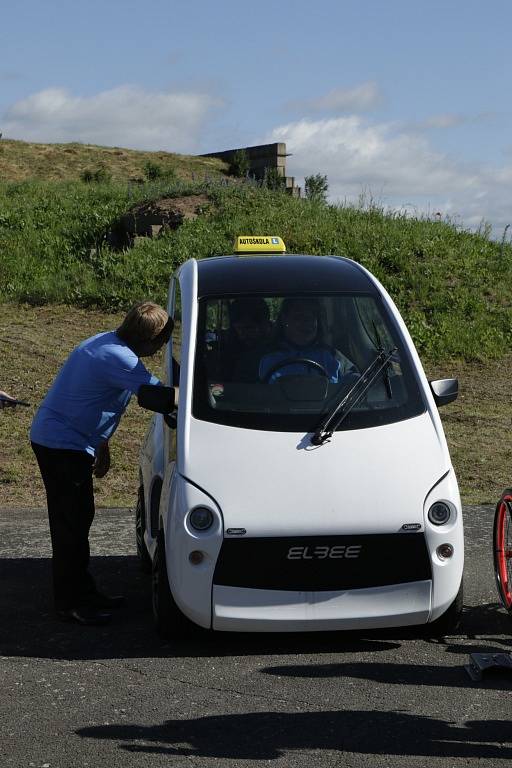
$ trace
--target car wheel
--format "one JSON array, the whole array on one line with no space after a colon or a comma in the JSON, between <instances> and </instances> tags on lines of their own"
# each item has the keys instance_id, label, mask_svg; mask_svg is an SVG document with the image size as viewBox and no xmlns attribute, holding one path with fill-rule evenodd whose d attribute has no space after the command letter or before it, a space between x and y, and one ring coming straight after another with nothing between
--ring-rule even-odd
<instances>
[{"instance_id":1,"label":"car wheel","mask_svg":"<svg viewBox=\"0 0 512 768\"><path fill-rule=\"evenodd\" d=\"M453 634L457 632L460 626L463 609L463 582L461 582L459 590L453 602L443 614L437 619L431 623L425 625L426 634L433 637L441 637L445 635Z\"/></svg>"},{"instance_id":2,"label":"car wheel","mask_svg":"<svg viewBox=\"0 0 512 768\"><path fill-rule=\"evenodd\" d=\"M144 490L142 484L139 488L137 502L135 512L135 524L136 548L141 570L146 573L151 573L151 559L146 546L144 538L145 524Z\"/></svg>"},{"instance_id":3,"label":"car wheel","mask_svg":"<svg viewBox=\"0 0 512 768\"><path fill-rule=\"evenodd\" d=\"M181 638L188 637L193 633L200 632L200 628L192 622L182 613L174 600L169 584L165 553L165 538L162 530L158 532L155 554L152 564L152 597L153 613L157 630L162 637L168 640L177 640Z\"/></svg>"}]
</instances>

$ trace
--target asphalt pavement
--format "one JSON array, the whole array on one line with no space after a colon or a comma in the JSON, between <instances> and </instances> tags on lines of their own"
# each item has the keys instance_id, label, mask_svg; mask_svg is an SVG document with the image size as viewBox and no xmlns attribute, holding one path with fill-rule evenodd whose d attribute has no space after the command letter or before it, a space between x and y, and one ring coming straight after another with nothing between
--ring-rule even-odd
<instances>
[{"instance_id":1,"label":"asphalt pavement","mask_svg":"<svg viewBox=\"0 0 512 768\"><path fill-rule=\"evenodd\" d=\"M133 514L128 510L99 510L92 530L92 569L106 592L126 594L128 602L108 627L86 628L60 623L53 616L50 594L50 554L47 522L44 510L0 510L0 763L1 767L90 768L258 766L410 768L417 767L504 766L512 760L512 674L491 672L480 682L472 682L465 669L471 652L512 653L512 620L498 604L492 567L492 508L466 507L465 607L461 633L435 642L411 631L285 635L205 634L185 644L166 644L156 635L152 623L149 577L141 573L134 552Z\"/></svg>"}]
</instances>

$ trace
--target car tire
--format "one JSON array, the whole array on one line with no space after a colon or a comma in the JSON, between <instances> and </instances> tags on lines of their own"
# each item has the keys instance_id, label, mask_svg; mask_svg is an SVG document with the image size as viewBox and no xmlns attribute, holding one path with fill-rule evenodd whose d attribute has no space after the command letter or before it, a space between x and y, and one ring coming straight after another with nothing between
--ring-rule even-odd
<instances>
[{"instance_id":1,"label":"car tire","mask_svg":"<svg viewBox=\"0 0 512 768\"><path fill-rule=\"evenodd\" d=\"M138 491L137 503L135 510L135 531L137 555L141 570L145 573L151 573L151 560L144 538L144 534L146 521L145 516L144 491L142 484Z\"/></svg>"},{"instance_id":2,"label":"car tire","mask_svg":"<svg viewBox=\"0 0 512 768\"><path fill-rule=\"evenodd\" d=\"M155 554L152 564L152 602L154 619L158 633L166 640L177 640L189 637L193 634L202 631L199 627L188 619L181 611L174 600L169 584L165 552L165 539L162 529L158 533Z\"/></svg>"},{"instance_id":3,"label":"car tire","mask_svg":"<svg viewBox=\"0 0 512 768\"><path fill-rule=\"evenodd\" d=\"M463 609L463 580L461 582L459 590L453 602L443 614L439 618L425 626L426 634L432 637L441 637L445 635L455 634L459 630L461 622Z\"/></svg>"}]
</instances>

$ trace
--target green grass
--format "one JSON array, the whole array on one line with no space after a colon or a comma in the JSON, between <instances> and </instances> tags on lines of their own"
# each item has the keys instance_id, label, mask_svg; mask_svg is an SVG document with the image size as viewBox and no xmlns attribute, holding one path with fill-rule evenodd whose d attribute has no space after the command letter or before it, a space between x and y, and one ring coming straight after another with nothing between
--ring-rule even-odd
<instances>
[{"instance_id":1,"label":"green grass","mask_svg":"<svg viewBox=\"0 0 512 768\"><path fill-rule=\"evenodd\" d=\"M203 258L231 252L236 235L255 233L279 234L284 238L289 252L344 255L364 265L379 278L400 308L419 351L433 360L500 358L510 348L512 340L512 307L506 287L512 278L512 247L460 230L447 223L386 214L377 207L329 206L292 198L285 194L246 186L223 187L215 183L177 181L129 187L124 183L88 184L77 182L25 182L0 184L0 300L34 304L61 303L112 310L126 307L143 296L164 302L169 276L178 265L190 257ZM195 193L208 193L212 203L209 212L156 239L148 239L123 252L113 252L106 243L105 234L122 213L139 201Z\"/></svg>"}]
</instances>

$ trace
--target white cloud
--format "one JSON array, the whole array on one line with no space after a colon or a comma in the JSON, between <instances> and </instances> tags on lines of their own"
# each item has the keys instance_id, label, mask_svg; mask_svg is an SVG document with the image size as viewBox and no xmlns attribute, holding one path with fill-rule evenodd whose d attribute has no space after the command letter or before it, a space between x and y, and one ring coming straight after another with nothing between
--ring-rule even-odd
<instances>
[{"instance_id":1,"label":"white cloud","mask_svg":"<svg viewBox=\"0 0 512 768\"><path fill-rule=\"evenodd\" d=\"M24 140L46 142L61 142L76 141L111 146L122 146L150 150L168 150L178 152L195 152L200 133L210 111L221 105L220 101L209 95L191 92L147 92L135 86L123 86L88 97L74 96L62 88L49 88L21 100L9 107L2 117L1 123L4 136Z\"/></svg>"},{"instance_id":2,"label":"white cloud","mask_svg":"<svg viewBox=\"0 0 512 768\"><path fill-rule=\"evenodd\" d=\"M318 173L328 175L330 199L358 202L363 191L382 204L396 209L409 206L417 215L440 211L443 216L460 217L462 225L469 227L477 226L484 218L492 223L496 233L512 220L512 211L509 204L512 181L512 166L498 169L465 164L435 150L426 137L414 131L407 131L394 124L373 124L356 116L314 121L305 119L277 127L264 140L286 142L287 150L294 156L288 160L287 171L294 174L300 183L303 176Z\"/></svg>"},{"instance_id":3,"label":"white cloud","mask_svg":"<svg viewBox=\"0 0 512 768\"><path fill-rule=\"evenodd\" d=\"M309 112L348 112L357 113L369 110L375 107L381 103L382 97L376 83L370 81L350 89L336 88L326 94L311 100L290 102L286 105L290 109L298 110Z\"/></svg>"}]
</instances>

